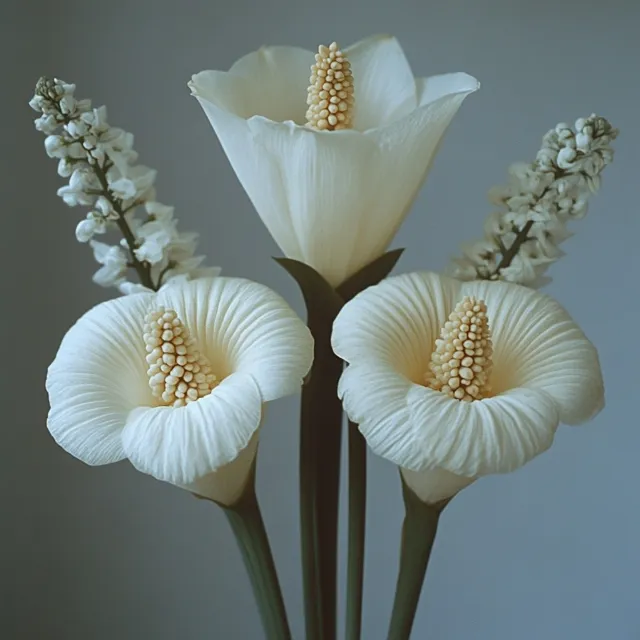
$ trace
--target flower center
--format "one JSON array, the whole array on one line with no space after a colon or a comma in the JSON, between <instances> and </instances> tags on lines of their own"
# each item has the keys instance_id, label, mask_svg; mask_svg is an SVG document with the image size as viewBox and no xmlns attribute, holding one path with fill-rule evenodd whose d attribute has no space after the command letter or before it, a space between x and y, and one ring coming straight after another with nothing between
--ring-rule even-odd
<instances>
[{"instance_id":1,"label":"flower center","mask_svg":"<svg viewBox=\"0 0 640 640\"><path fill-rule=\"evenodd\" d=\"M206 357L200 353L194 340L186 327L181 321L174 310L159 307L145 316L144 339L146 345L149 382L153 396L159 399L165 406L181 407L207 395L219 384Z\"/></svg>"},{"instance_id":2,"label":"flower center","mask_svg":"<svg viewBox=\"0 0 640 640\"><path fill-rule=\"evenodd\" d=\"M489 381L492 365L492 346L485 302L474 297L464 297L451 314L440 333L440 338L435 341L435 349L431 356L430 371L426 377L427 386L462 401L472 401L487 397L490 392Z\"/></svg>"},{"instance_id":3,"label":"flower center","mask_svg":"<svg viewBox=\"0 0 640 640\"><path fill-rule=\"evenodd\" d=\"M321 45L315 57L316 62L311 67L310 85L308 89L306 118L308 127L320 130L336 130L350 128L351 124L354 101L353 77L350 64L334 41L329 47Z\"/></svg>"}]
</instances>

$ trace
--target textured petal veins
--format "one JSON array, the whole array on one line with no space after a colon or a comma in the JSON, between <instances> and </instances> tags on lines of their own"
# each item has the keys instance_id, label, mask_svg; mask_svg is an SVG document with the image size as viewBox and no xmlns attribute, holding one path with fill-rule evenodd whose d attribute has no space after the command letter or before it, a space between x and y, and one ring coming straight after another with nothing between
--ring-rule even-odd
<instances>
[{"instance_id":1,"label":"textured petal veins","mask_svg":"<svg viewBox=\"0 0 640 640\"><path fill-rule=\"evenodd\" d=\"M173 310L160 307L145 316L144 340L146 345L149 382L154 397L158 398L162 405L180 407L208 395L219 383L206 357L199 352L195 340Z\"/></svg>"},{"instance_id":2,"label":"textured petal veins","mask_svg":"<svg viewBox=\"0 0 640 640\"><path fill-rule=\"evenodd\" d=\"M431 357L430 370L427 374L426 385L461 401L472 401L488 397L490 393L489 381L492 364L492 345L488 322L486 304L481 300L466 296L454 309L440 333L440 338L436 340L435 349Z\"/></svg>"}]
</instances>

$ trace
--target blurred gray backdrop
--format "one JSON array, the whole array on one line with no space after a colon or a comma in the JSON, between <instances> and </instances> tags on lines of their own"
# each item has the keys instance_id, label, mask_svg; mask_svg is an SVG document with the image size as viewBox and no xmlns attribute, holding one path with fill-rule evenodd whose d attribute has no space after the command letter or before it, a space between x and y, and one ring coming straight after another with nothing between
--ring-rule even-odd
<instances>
[{"instance_id":1,"label":"blurred gray backdrop","mask_svg":"<svg viewBox=\"0 0 640 640\"><path fill-rule=\"evenodd\" d=\"M66 329L90 306L113 295L90 282L95 266L89 249L76 243L74 229L83 212L65 207L54 193L62 182L43 150L43 136L34 130L28 100L39 75L56 75L78 85L78 95L109 106L110 123L134 132L142 162L159 170L159 199L175 206L182 228L201 231L201 249L228 274L255 279L277 289L302 313L301 298L289 277L270 259L279 252L251 207L204 116L185 85L192 73L208 68L227 69L238 57L267 43L310 47L335 39L345 45L372 33L387 32L398 36L417 75L464 70L481 79L482 89L467 99L446 138L429 179L393 246L408 248L397 270L441 269L462 240L478 237L487 212L486 189L504 181L508 163L532 159L543 133L553 125L596 111L621 129L615 162L605 173L603 188L566 247L567 257L553 266L548 292L560 299L599 348L607 386L607 409L585 428L561 428L553 449L513 475L483 479L457 497L444 514L413 636L436 640L623 640L640 638L640 503L637 456L640 449L638 370L640 310L640 213L638 206L640 127L640 4L634 0L413 0L306 3L291 0L175 1L170 0L5 2L0 10L2 161L2 406L10 408L3 418L0 472L1 564L0 637L7 640L189 640L263 637L246 576L225 519L215 507L134 471L126 462L92 470L57 448L46 429L45 371ZM259 490L296 639L302 638L296 472L298 398L277 402L269 412L259 460ZM371 456L364 639L384 639L394 587L402 509L397 473L393 466Z\"/></svg>"}]
</instances>

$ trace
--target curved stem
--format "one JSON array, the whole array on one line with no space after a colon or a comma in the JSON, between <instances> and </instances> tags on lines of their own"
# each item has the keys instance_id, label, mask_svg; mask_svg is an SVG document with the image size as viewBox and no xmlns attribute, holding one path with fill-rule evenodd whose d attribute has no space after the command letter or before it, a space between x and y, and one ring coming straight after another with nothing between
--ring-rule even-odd
<instances>
[{"instance_id":1,"label":"curved stem","mask_svg":"<svg viewBox=\"0 0 640 640\"><path fill-rule=\"evenodd\" d=\"M249 575L253 591L259 610L267 640L290 640L291 636L280 586L267 535L255 492L252 478L240 501L231 506L222 505L241 552L245 566Z\"/></svg>"},{"instance_id":2,"label":"curved stem","mask_svg":"<svg viewBox=\"0 0 640 640\"><path fill-rule=\"evenodd\" d=\"M449 500L433 505L425 504L407 487L403 479L402 486L405 508L405 517L403 522L399 572L397 580L395 597L387 640L409 640L429 560L436 535L440 515Z\"/></svg>"},{"instance_id":3,"label":"curved stem","mask_svg":"<svg viewBox=\"0 0 640 640\"><path fill-rule=\"evenodd\" d=\"M346 640L359 640L361 635L364 565L365 555L366 507L366 492L367 474L366 443L356 424L350 422L348 429L348 500L349 510L347 587L346 630L345 634Z\"/></svg>"},{"instance_id":4,"label":"curved stem","mask_svg":"<svg viewBox=\"0 0 640 640\"><path fill-rule=\"evenodd\" d=\"M91 165L102 189L102 194L110 203L118 217L115 221L127 244L130 262L138 275L141 284L146 287L153 290L157 290L162 282L159 281L157 287L154 283L151 276L151 268L148 263L138 260L135 253L136 245L136 239L134 234L128 224L122 204L120 200L114 196L109 187L105 168L97 164Z\"/></svg>"}]
</instances>

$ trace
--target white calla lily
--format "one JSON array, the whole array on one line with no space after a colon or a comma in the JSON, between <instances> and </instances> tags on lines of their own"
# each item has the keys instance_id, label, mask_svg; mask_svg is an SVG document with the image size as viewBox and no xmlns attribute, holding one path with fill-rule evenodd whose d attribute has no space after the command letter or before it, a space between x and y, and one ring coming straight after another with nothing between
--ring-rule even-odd
<instances>
[{"instance_id":1,"label":"white calla lily","mask_svg":"<svg viewBox=\"0 0 640 640\"><path fill-rule=\"evenodd\" d=\"M345 305L335 321L332 338L333 350L349 364L340 381L339 392L348 415L359 427L373 451L400 466L406 482L427 503L449 497L481 475L513 471L551 446L559 422L573 425L593 417L604 405L603 381L596 349L557 301L534 290L507 283L479 281L463 283L431 273L415 273L392 277L366 290ZM428 374L439 333L460 301L468 297L484 301L493 345L490 393L478 400L462 401L428 386Z\"/></svg>"},{"instance_id":2,"label":"white calla lily","mask_svg":"<svg viewBox=\"0 0 640 640\"><path fill-rule=\"evenodd\" d=\"M335 286L383 253L400 226L427 175L442 136L465 97L479 87L477 80L467 74L458 73L415 79L403 51L394 37L370 37L343 50L353 72L355 106L350 128L338 131L320 131L304 126L309 70L315 59L313 52L293 47L265 47L238 60L228 72L206 71L194 75L189 85L207 115L239 179L268 230L286 256L309 264Z\"/></svg>"},{"instance_id":3,"label":"white calla lily","mask_svg":"<svg viewBox=\"0 0 640 640\"><path fill-rule=\"evenodd\" d=\"M157 293L140 293L104 302L86 313L67 333L48 372L47 385L51 406L47 425L55 440L72 455L91 465L102 465L128 458L138 470L228 505L233 503L241 494L255 456L263 403L297 392L313 360L313 340L305 325L281 297L263 285L237 278L216 277L199 279L167 286ZM177 318L171 327L160 322L155 335L148 322L159 309L171 310ZM159 398L158 375L171 393ZM164 374L158 367L168 362ZM181 375L172 381L169 376Z\"/></svg>"}]
</instances>

